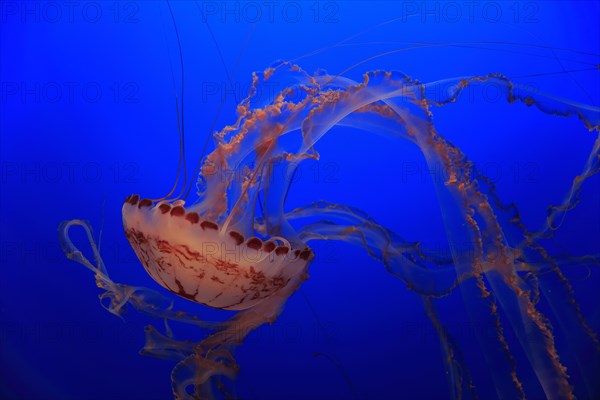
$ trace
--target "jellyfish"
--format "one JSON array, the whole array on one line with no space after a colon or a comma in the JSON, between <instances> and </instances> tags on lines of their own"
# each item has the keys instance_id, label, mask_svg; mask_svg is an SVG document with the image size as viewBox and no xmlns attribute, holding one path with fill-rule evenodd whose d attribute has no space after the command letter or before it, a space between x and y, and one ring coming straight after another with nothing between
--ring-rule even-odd
<instances>
[{"instance_id":1,"label":"jellyfish","mask_svg":"<svg viewBox=\"0 0 600 400\"><path fill-rule=\"evenodd\" d=\"M252 75L249 94L237 105L237 119L214 134L214 150L200 158L194 175L197 199L187 202L192 185L183 184L177 192L177 180L168 195L154 200L134 193L124 200L122 211L124 234L144 269L159 286L153 289L113 282L89 223L75 218L59 225L59 239L66 256L94 272L103 308L120 317L128 307L163 322L163 332L150 324L146 329L142 354L176 361L170 378L175 399L236 398L234 382L240 368L235 359L236 349L253 330L277 320L286 303L307 278L315 253L309 244L319 241L342 241L362 248L422 301L425 313L438 334L452 399L477 397L477 386L457 344L438 313L437 301L459 291L469 315L480 317L495 332L492 339L478 336L478 343L491 371L496 394L501 398L526 398L530 388L516 362L515 351L523 353L547 399L572 399L578 393L591 398L599 394L594 382L600 358L600 341L577 302L573 288L564 274L564 267L600 266L600 254L579 256L553 253L543 243L561 229L561 221L577 206L583 188L600 169L600 109L549 95L516 83L501 74L466 76L424 83L398 71L369 70L358 80L324 71L306 72L297 62L280 61ZM555 118L576 118L595 140L580 174L575 177L563 203L549 207L545 225L534 232L525 225L518 207L501 199L492 180L485 176L460 148L452 143L434 124L435 111L457 101L469 87L494 83L507 103ZM348 127L416 146L431 171L443 171L444 179L433 180L451 252L446 257L418 242L405 239L359 208L316 199L310 203L289 210L286 202L296 170L307 160L319 161L318 141L335 127ZM212 308L237 312L229 320L215 322L204 320L198 315L176 309L173 295ZM570 351L577 353L590 348L592 362L567 366L556 347L555 328L561 328ZM190 324L207 333L198 341L176 339L171 327L172 323ZM93 255L90 261L69 236L74 226L84 230ZM182 104L180 169L185 169ZM582 388L575 388L569 376L574 369L582 378ZM272 82L288 83L275 93L265 88ZM517 340L506 338L509 329Z\"/></svg>"},{"instance_id":2,"label":"jellyfish","mask_svg":"<svg viewBox=\"0 0 600 400\"><path fill-rule=\"evenodd\" d=\"M520 378L513 354L513 344L506 339L505 329L512 329L547 398L575 398L568 371L557 350L550 318L542 312L539 303L546 302L558 323L568 327L567 339L574 350L589 342L598 361L600 342L575 301L573 290L561 269L566 265L598 265L598 254L581 257L549 254L540 241L560 228L557 221L576 206L582 187L600 168L600 136L596 140L580 175L575 178L564 203L549 208L546 226L538 231L527 230L515 205L502 203L491 180L487 179L461 150L438 132L433 121L435 110L455 101L467 87L491 82L502 88L505 101L559 118L579 118L583 127L596 136L600 130L600 109L555 98L518 85L499 74L457 78L445 83L444 97L428 99L429 89L443 82L421 83L399 72L374 71L365 73L361 82L319 71L311 75L292 62L279 62L252 76L252 91L237 107L237 121L214 134L215 149L203 159L197 179L198 200L190 205L178 197L153 200L134 194L126 198L122 210L124 233L143 266L156 283L176 295L213 308L238 311L230 320L216 323L173 309L173 300L160 291L114 283L109 276L88 224L80 220L65 221L58 230L66 256L94 271L105 307L118 316L128 304L146 315L165 320L165 334L148 326L143 354L178 360L171 377L174 398L185 399L235 395L222 379L234 380L239 368L234 357L235 349L253 329L276 320L287 300L307 278L313 254L309 242L339 240L362 247L389 272L423 300L425 311L440 337L453 398L464 398L477 392L453 339L440 319L433 301L459 290L470 313L484 315L496 331L495 340L479 341L486 358L497 366L492 378L500 398L526 398L527 386ZM318 159L317 142L335 126L347 126L409 142L418 147L429 166L442 169L446 177L435 184L452 253L447 259L415 242L406 241L361 210L320 200L288 211L285 206L294 171L306 159ZM168 321L188 323L211 331L199 343L176 340L169 327ZM95 260L90 262L70 239L69 231L74 225L85 229ZM255 95L271 79L292 83L268 99ZM588 386L581 392L593 395L593 368L586 372L586 365L578 365ZM286 180L275 176L276 167L285 171Z\"/></svg>"}]
</instances>

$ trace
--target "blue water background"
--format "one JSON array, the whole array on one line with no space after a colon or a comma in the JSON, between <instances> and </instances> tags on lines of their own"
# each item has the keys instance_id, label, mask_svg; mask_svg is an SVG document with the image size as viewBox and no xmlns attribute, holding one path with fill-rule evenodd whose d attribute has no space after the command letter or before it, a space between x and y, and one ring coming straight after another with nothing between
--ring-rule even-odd
<instances>
[{"instance_id":1,"label":"blue water background","mask_svg":"<svg viewBox=\"0 0 600 400\"><path fill-rule=\"evenodd\" d=\"M57 240L57 226L63 219L88 219L98 232L103 224L102 249L109 272L115 281L162 290L142 269L123 235L120 212L123 199L132 192L155 198L169 191L175 172L178 150L175 94L181 91L177 37L165 2L81 2L71 10L61 2L3 2L0 6L1 147L0 392L2 399L167 399L170 395L169 373L174 363L140 356L144 326L153 322L132 312L122 321L100 308L92 273L64 258ZM352 79L371 69L399 70L423 82L497 72L553 95L597 106L600 102L598 56L600 50L599 3L595 1L480 2L473 10L460 3L429 2L281 2L271 10L263 2L204 2L204 19L194 2L172 2L185 68L185 116L188 165L193 168L212 126L228 81L224 65L233 76L214 130L234 121L236 101L245 95L252 75L279 59L293 59L366 31L352 42L364 44L332 48L297 62L309 73L321 68L335 74L375 54L401 47L397 42L507 42L513 45L438 46L405 51L367 61L347 73ZM363 251L343 243L317 243L310 278L290 300L278 321L251 334L236 354L242 369L236 386L243 399L417 399L450 398L438 338L424 314L419 298ZM439 132L461 147L497 184L502 199L519 203L526 225L532 229L542 226L546 206L562 201L574 176L579 172L595 138L575 119L552 118L522 105L508 105L490 88L434 112ZM404 238L447 252L446 238L436 195L426 165L415 147L398 140L337 127L316 146L322 160L304 164L289 196L289 208L321 199L359 207ZM583 190L582 202L566 223L561 245L575 254L598 252L600 240L599 181L596 176ZM466 357L481 368L473 371L485 399L494 394L473 333L478 328L494 340L493 328L469 320L458 292L439 309L462 345ZM600 317L597 307L598 270L568 272L584 311L598 332ZM177 306L206 318L229 316L177 298ZM191 328L174 324L176 336L183 338L200 338ZM584 54L514 45L533 44L596 54ZM536 398L541 392L533 381L528 386ZM205 22L209 23L218 44L217 49ZM394 18L397 22L367 30ZM517 362L528 365L521 353Z\"/></svg>"}]
</instances>

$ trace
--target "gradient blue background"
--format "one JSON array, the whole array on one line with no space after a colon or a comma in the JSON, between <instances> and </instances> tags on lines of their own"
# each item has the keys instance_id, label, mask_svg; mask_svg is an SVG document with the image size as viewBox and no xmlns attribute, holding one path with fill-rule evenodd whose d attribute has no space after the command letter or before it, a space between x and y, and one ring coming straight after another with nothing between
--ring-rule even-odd
<instances>
[{"instance_id":1,"label":"gradient blue background","mask_svg":"<svg viewBox=\"0 0 600 400\"><path fill-rule=\"evenodd\" d=\"M167 192L174 179L178 146L174 95L181 90L177 42L166 4L157 2L79 2L70 9L62 2L1 1L0 6L0 117L2 169L0 179L0 399L168 399L172 362L142 357L137 353L143 344L143 326L152 322L131 312L123 322L100 308L92 273L63 258L55 233L61 220L79 218L90 220L98 232L104 211L103 253L114 281L160 289L144 272L122 234L120 210L123 199L132 192L155 198ZM215 129L234 121L236 100L246 94L252 71L262 70L277 59L293 59L367 30L351 46L335 47L298 62L307 72L322 68L336 74L369 56L403 46L397 42L507 42L513 45L445 46L415 49L368 61L347 73L356 80L369 69L400 70L423 82L457 76L500 72L515 80L554 95L598 106L600 102L598 60L600 51L599 2L593 1L480 2L471 10L462 3L428 2L408 2L283 2L270 10L264 3L203 2L205 20L193 2L172 2L173 12L179 29L185 68L187 152L192 167L213 124L227 80L224 64L231 74L235 94L227 92ZM279 321L250 335L237 354L242 369L237 387L245 399L428 399L449 397L437 336L423 313L419 299L362 251L340 243L314 245L317 255L303 288L290 299ZM544 222L545 207L563 200L572 178L580 171L594 138L578 121L553 118L523 106L507 105L490 87L434 113L440 133L459 145L497 184L502 199L519 203L527 225L534 230ZM319 143L320 163L306 163L290 194L289 207L321 199L360 207L401 236L447 252L439 207L426 166L414 147L390 139L336 128ZM598 251L600 240L599 181L596 176L584 189L582 202L565 225L564 248L578 255ZM443 318L463 345L468 359L478 361L473 329L491 333L491 329L468 319L457 293L442 304ZM583 309L598 332L600 316L597 308L598 271L569 271ZM210 319L229 316L177 299L178 306ZM175 334L182 338L196 338L194 330L175 325ZM482 399L492 395L488 380L481 378ZM524 47L518 42L579 52ZM358 390L354 392L336 364L340 365ZM392 18L400 18L391 25L369 29ZM205 22L211 26L223 59L211 37ZM313 355L316 351L328 354L334 362ZM541 394L532 384L533 398Z\"/></svg>"}]
</instances>

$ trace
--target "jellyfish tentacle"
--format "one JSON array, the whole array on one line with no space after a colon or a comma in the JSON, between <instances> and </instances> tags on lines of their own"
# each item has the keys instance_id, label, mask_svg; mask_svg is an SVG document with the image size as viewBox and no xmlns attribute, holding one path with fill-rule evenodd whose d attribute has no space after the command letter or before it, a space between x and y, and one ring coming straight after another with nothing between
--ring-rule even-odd
<instances>
[{"instance_id":1,"label":"jellyfish tentacle","mask_svg":"<svg viewBox=\"0 0 600 400\"><path fill-rule=\"evenodd\" d=\"M596 333L590 328L574 298L574 293L568 281L558 267L558 259L551 257L548 252L533 239L542 236L545 231L552 228L552 222L558 214L561 218L577 204L580 190L585 180L597 173L599 168L599 142L597 138L582 172L573 182L569 194L562 205L548 208L548 225L537 233L530 233L521 221L515 205L510 210L513 214L505 220L503 234L505 238L512 237L511 244L523 243L526 260L540 260L535 264L550 269L554 274L538 277L544 297L549 303L558 323L562 325L567 336L570 348L577 350L582 348L582 344L591 341L598 352L598 341ZM600 112L598 108L565 102L555 98L540 98L540 94L525 88L515 88L503 77L492 77L500 81L506 90L506 96L509 101L519 100L528 105L534 105L544 113L566 117L576 115L590 131L597 131ZM545 317L538 313L526 294L528 293L523 283L517 279L510 279L509 284L516 293L520 293L521 310L534 318L530 321L539 329L547 346L546 350L553 360L554 368L558 371L564 370L558 361L551 334L547 327L549 323ZM476 179L490 186L489 194L497 206L499 202L492 184L471 166L472 181ZM494 220L508 208L500 206L495 216L492 212L485 223L498 227ZM580 370L589 387L593 381L588 368L580 366ZM571 312L564 306L563 298L567 299L572 308ZM515 239L515 230L508 229L512 225L517 227L517 234ZM498 243L498 248L505 249L507 245ZM562 392L568 392L567 386L563 384ZM556 277L557 283L552 284L549 280ZM501 293L496 287L494 293ZM508 311L508 315L517 315ZM491 208L486 200L486 207ZM494 242L488 238L487 243Z\"/></svg>"},{"instance_id":2,"label":"jellyfish tentacle","mask_svg":"<svg viewBox=\"0 0 600 400\"><path fill-rule=\"evenodd\" d=\"M401 102L394 98L398 95L391 88L386 101L398 114L407 126L407 130L417 136L417 140L431 167L431 159L437 157L441 160L436 162L451 174L446 184L459 184L464 187L457 191L457 202L468 202L477 197L476 189L464 194L459 193L474 184L468 176L461 176L461 168L469 164L461 160L460 152L444 140L433 130L430 119L429 103L440 105L453 101L470 81L462 79L452 95L441 101L420 101L426 98L416 90L411 95L410 91L403 93ZM549 358L547 363L536 359L536 352L528 351L531 361L537 366L536 371L547 394L558 392L569 396L571 392L564 367L558 360L553 339L547 322L527 297L519 294L520 309L523 315L531 316L530 324L541 336L545 345L545 350ZM559 103L562 107L549 107L545 104L534 101L530 94L515 94L514 87L505 77L490 75L482 79L497 79L507 91L507 96L511 102L518 99L530 105L534 104L544 112L563 116L576 115L583 120L588 128L592 128L597 113L595 108L571 104ZM302 131L311 134L315 133L312 143L328 130L328 126L315 122L315 114L309 123L319 128L314 131L310 125L308 129L305 121ZM476 275L483 273L481 266L484 254L490 250L481 248L477 252L479 260L467 261L465 265L478 265ZM476 230L472 233L481 247L482 233L477 228L477 221L469 216L470 210L462 216L471 220L471 224ZM514 319L513 327L521 338L522 344L526 346L526 330L520 327L518 320ZM504 344L508 358L513 359L502 334L499 320L497 319L499 338ZM523 293L521 289L512 282L513 277L506 282L515 293ZM489 295L481 276L477 277L483 296ZM507 293L502 301L507 308L515 310L510 304L511 293ZM518 390L522 392L521 384L517 379L513 360L512 375ZM333 116L321 113L325 120L331 123ZM493 241L495 247L503 251L506 247ZM495 278L492 273L486 275L492 283ZM495 217L485 220L493 225ZM496 285L498 294L502 293L501 289ZM437 143L435 147L431 148L430 143ZM336 101L336 108L340 108L340 104ZM500 268L509 270L508 265ZM473 81L481 79L473 77ZM420 88L424 91L424 85ZM499 227L495 226L500 233Z\"/></svg>"},{"instance_id":3,"label":"jellyfish tentacle","mask_svg":"<svg viewBox=\"0 0 600 400\"><path fill-rule=\"evenodd\" d=\"M447 370L450 388L453 399L463 399L465 394L470 394L471 398L476 399L477 397L473 380L464 360L461 352L456 342L443 323L440 318L432 297L420 295L421 299L423 303L426 314L438 334L443 353L444 353L443 361Z\"/></svg>"},{"instance_id":4,"label":"jellyfish tentacle","mask_svg":"<svg viewBox=\"0 0 600 400\"><path fill-rule=\"evenodd\" d=\"M190 355L179 363L174 369L172 374L173 392L177 399L214 399L212 387L216 378L224 376L230 379L234 379L238 369L233 356L235 350L249 333L266 323L272 323L277 319L289 297L294 293L307 277L306 270L302 273L297 275L282 289L273 295L268 302L263 302L247 310L241 311L220 325L220 329L211 334L198 343L195 348L195 353ZM188 386L195 386L195 397L189 397L186 390Z\"/></svg>"},{"instance_id":5,"label":"jellyfish tentacle","mask_svg":"<svg viewBox=\"0 0 600 400\"><path fill-rule=\"evenodd\" d=\"M537 290L537 296L541 295L548 305L563 333L568 347L573 354L582 354L590 351L600 353L600 345L597 334L591 327L584 316L578 303L572 286L562 270L567 267L572 268L580 266L600 266L600 256L592 254L580 257L573 257L566 255L553 256L538 242L542 239L547 239L553 236L557 229L549 229L549 223L537 231L528 231L515 204L506 205L501 202L495 190L494 184L474 169L473 172L479 182L488 186L487 190L491 203L495 205L496 215L504 229L503 233L507 241L517 247L522 259L527 260L527 264L531 271L529 277L535 287L527 286L533 290ZM576 194L567 196L562 205L549 207L549 215L558 209L564 211L562 218L565 218L567 212L577 205L580 190L585 180L598 172L598 166L588 160L598 159L598 140L596 140L583 172L573 182L569 193ZM576 368L591 397L595 380L594 370L600 369L600 359L596 357L584 365L580 359L576 359ZM590 369L590 363L596 365Z\"/></svg>"},{"instance_id":6,"label":"jellyfish tentacle","mask_svg":"<svg viewBox=\"0 0 600 400\"><path fill-rule=\"evenodd\" d=\"M95 244L89 223L79 220L64 221L59 228L59 237L67 257L85 266L95 272L98 286L105 291L100 295L101 299L106 298L110 300L107 310L120 317L126 306L130 305L139 312L150 317L170 321L174 321L191 324L203 329L214 332L196 345L189 341L180 341L160 333L152 326L146 327L146 343L140 354L161 358L180 360L173 372L173 389L175 397L180 399L203 398L211 399L214 378L224 376L233 379L237 370L233 357L234 348L244 339L247 334L265 323L272 323L281 312L286 301L307 277L306 272L298 274L282 289L271 297L271 301L260 304L246 311L240 312L229 320L222 322L208 322L200 320L197 316L180 311L173 310L173 300L153 290L114 283L109 277L104 264ZM91 263L75 245L69 235L69 229L75 225L84 229L97 262L97 266ZM191 396L185 391L188 385L198 386L200 391Z\"/></svg>"},{"instance_id":7,"label":"jellyfish tentacle","mask_svg":"<svg viewBox=\"0 0 600 400\"><path fill-rule=\"evenodd\" d=\"M443 269L425 265L425 261L449 262L433 255L429 258L426 250L413 243L403 241L394 234L377 224L361 212L348 207L324 202L320 202L290 212L288 218L312 217L316 215L347 220L347 224L343 225L327 220L307 225L301 229L301 237L308 242L312 240L341 240L366 248L370 255L383 263L390 273L398 277L408 285L410 290L420 294L423 299L428 315L440 337L442 349L446 355L443 360L456 379L452 381L455 391L460 392L462 387L470 388L468 372L460 359L459 353L450 336L438 319L430 302L432 298L448 295L464 280L473 276L470 272L457 277L455 269ZM514 361L510 355L504 336L500 334L499 321L495 313L490 314L480 311L473 311L474 315L490 317L494 325L498 326L503 353L509 357L504 360L490 347L487 353L490 365L499 370L506 361L510 365L506 367L513 370L508 382L502 382L506 377L502 375L495 375L501 396L524 397L520 383L516 375ZM487 349L486 339L482 338L482 347ZM472 289L466 289L466 293L471 293ZM465 381L461 381L461 376L465 377ZM477 335L482 334L477 329Z\"/></svg>"},{"instance_id":8,"label":"jellyfish tentacle","mask_svg":"<svg viewBox=\"0 0 600 400\"><path fill-rule=\"evenodd\" d=\"M326 98L334 100L321 102L302 123L303 144L297 154L307 152L329 129L352 113L382 99L396 112L399 122L410 136L414 136L429 163L435 162L449 172L449 178L445 185L462 185L460 189L449 187L457 192L456 199L449 199L448 202L474 202L481 197L469 175L470 164L457 149L438 135L432 128L430 105L442 106L456 100L467 85L489 81L498 82L503 89L509 102L521 101L528 105L534 105L545 113L563 116L577 115L590 130L595 128L598 118L597 108L550 98L544 102L536 101L538 94L526 88L516 86L503 76L495 74L480 77L458 78L421 85L402 75L377 72L365 75L365 80L361 83L328 93ZM564 394L571 393L564 368L557 358L552 335L545 319L526 296L519 295L517 308L511 305L512 293L506 293L500 301L517 314L523 313L532 317L530 323L543 339L549 363L538 361L536 371L547 393L557 389ZM492 234L479 231L477 220L471 216L472 211L468 210L457 219L467 219L474 230L471 234L476 240L473 244L477 258L463 260L464 272L474 272L483 297L490 296L484 280L484 275L492 285L508 285L514 293L522 293L523 289L513 282L518 278L512 277L505 282L494 283L494 267L505 271L516 270L516 266L488 264L492 270L485 275L484 267L486 254L499 251L506 256L507 249L506 245L490 238ZM490 302L498 330L498 339L502 342L512 370L511 375L517 390L522 394L522 386L517 377L514 361L503 334L495 302ZM428 87L452 82L456 82L441 99L427 99L424 94ZM324 95L327 84L331 86L348 84L349 80L336 77L320 76L315 78L320 86L319 96ZM515 318L513 327L520 335L523 346L527 346L526 331ZM493 226L496 221L494 216L488 218L479 211L477 217L485 220ZM529 351L530 358L534 361L536 351ZM556 379L547 377L546 369L550 371ZM554 380L560 383L558 388L552 385ZM494 226L497 232L503 232L499 227ZM486 247L482 247L482 243L492 243ZM440 192L448 188L437 188ZM479 204L469 205L476 208ZM499 287L498 294L503 293ZM503 279L510 276L504 274Z\"/></svg>"},{"instance_id":9,"label":"jellyfish tentacle","mask_svg":"<svg viewBox=\"0 0 600 400\"><path fill-rule=\"evenodd\" d=\"M115 283L109 276L105 265L95 243L90 225L87 221L77 220L71 220L62 222L59 228L59 239L65 253L69 259L83 265L94 272L97 286L104 291L98 296L101 300L108 299L110 304L104 306L108 311L117 316L121 317L127 305L131 306L139 312L153 318L176 321L194 325L206 329L213 329L219 326L215 323L201 320L195 315L173 309L173 299L167 297L156 291L145 288ZM85 232L90 246L94 254L97 265L92 264L72 241L69 235L69 230L75 226L81 227Z\"/></svg>"},{"instance_id":10,"label":"jellyfish tentacle","mask_svg":"<svg viewBox=\"0 0 600 400\"><path fill-rule=\"evenodd\" d=\"M486 207L486 197L478 192L476 182L472 181L469 173L470 165L461 152L438 135L431 122L428 108L424 107L419 110L408 110L410 106L391 99L388 104L406 121L409 130L414 131L417 141L425 155L429 168L440 167L449 172L449 179L445 182L434 182L442 208L446 227L452 247L457 246L456 238L471 238L470 243L472 250L469 254L453 254L458 271L473 271L482 297L488 298L489 306L497 328L498 339L509 362L512 380L520 397L524 397L523 386L517 376L515 361L504 335L495 299L499 300L511 322L512 326L521 342L547 395L552 396L557 393L567 396L572 396L571 388L567 380L566 370L557 357L553 339L546 321L532 304L529 298L515 285L514 280L518 279L507 262L506 248L501 242L501 230L496 224L496 220ZM500 252L504 259L499 263L493 263L494 269L486 274L483 267L489 253ZM529 338L543 342L542 357L528 345ZM527 330L523 328L519 315L527 319L527 325L535 329ZM485 230L480 229L480 219L485 220ZM493 290L493 297L485 281L484 275ZM464 284L463 294L467 293ZM490 233L490 229L499 233ZM487 240L488 235L494 240ZM431 142L437 145L431 147ZM512 289L506 290L506 285Z\"/></svg>"},{"instance_id":11,"label":"jellyfish tentacle","mask_svg":"<svg viewBox=\"0 0 600 400\"><path fill-rule=\"evenodd\" d=\"M365 248L370 256L383 263L388 271L399 278L408 285L410 289L420 294L436 297L442 297L451 293L466 276L457 277L454 269L449 266L443 267L452 261L441 257L435 253L422 248L418 242L410 242L403 239L391 231L380 225L365 213L350 207L322 201L297 208L285 214L287 220L318 217L322 220L302 226L298 230L299 238L307 243L316 240L340 240Z\"/></svg>"}]
</instances>

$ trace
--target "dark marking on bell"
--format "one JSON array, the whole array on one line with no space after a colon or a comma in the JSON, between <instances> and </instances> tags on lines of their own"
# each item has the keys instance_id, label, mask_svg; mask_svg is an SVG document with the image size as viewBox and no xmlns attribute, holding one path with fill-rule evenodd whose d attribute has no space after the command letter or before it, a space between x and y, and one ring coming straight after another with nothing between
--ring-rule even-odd
<instances>
[{"instance_id":1,"label":"dark marking on bell","mask_svg":"<svg viewBox=\"0 0 600 400\"><path fill-rule=\"evenodd\" d=\"M283 255L288 253L289 252L289 248L285 246L278 246L275 250L276 255Z\"/></svg>"},{"instance_id":2,"label":"dark marking on bell","mask_svg":"<svg viewBox=\"0 0 600 400\"><path fill-rule=\"evenodd\" d=\"M209 221L204 221L199 225L205 230L210 229L214 230L218 230L218 225L213 222Z\"/></svg>"},{"instance_id":3,"label":"dark marking on bell","mask_svg":"<svg viewBox=\"0 0 600 400\"><path fill-rule=\"evenodd\" d=\"M158 207L162 214L166 214L167 213L171 210L171 206L169 204L163 203Z\"/></svg>"},{"instance_id":4,"label":"dark marking on bell","mask_svg":"<svg viewBox=\"0 0 600 400\"><path fill-rule=\"evenodd\" d=\"M307 248L300 253L299 257L304 260L308 260L310 257L312 252L311 249L309 249Z\"/></svg>"},{"instance_id":5,"label":"dark marking on bell","mask_svg":"<svg viewBox=\"0 0 600 400\"><path fill-rule=\"evenodd\" d=\"M262 245L262 241L258 238L254 237L252 237L246 243L249 248L257 250L261 249Z\"/></svg>"},{"instance_id":6,"label":"dark marking on bell","mask_svg":"<svg viewBox=\"0 0 600 400\"><path fill-rule=\"evenodd\" d=\"M189 212L184 218L193 224L195 224L199 222L200 218L197 212Z\"/></svg>"},{"instance_id":7,"label":"dark marking on bell","mask_svg":"<svg viewBox=\"0 0 600 400\"><path fill-rule=\"evenodd\" d=\"M239 245L244 242L244 236L238 232L236 231L232 231L228 234L235 240L237 245Z\"/></svg>"},{"instance_id":8,"label":"dark marking on bell","mask_svg":"<svg viewBox=\"0 0 600 400\"><path fill-rule=\"evenodd\" d=\"M140 201L138 205L138 208L147 207L151 207L153 203L152 200L145 198Z\"/></svg>"},{"instance_id":9,"label":"dark marking on bell","mask_svg":"<svg viewBox=\"0 0 600 400\"><path fill-rule=\"evenodd\" d=\"M271 252L275 249L276 245L272 242L270 241L266 241L263 246L263 250L266 252Z\"/></svg>"},{"instance_id":10,"label":"dark marking on bell","mask_svg":"<svg viewBox=\"0 0 600 400\"><path fill-rule=\"evenodd\" d=\"M173 216L183 216L185 213L185 209L182 207L184 206L176 206L172 208L170 213L172 217Z\"/></svg>"}]
</instances>

